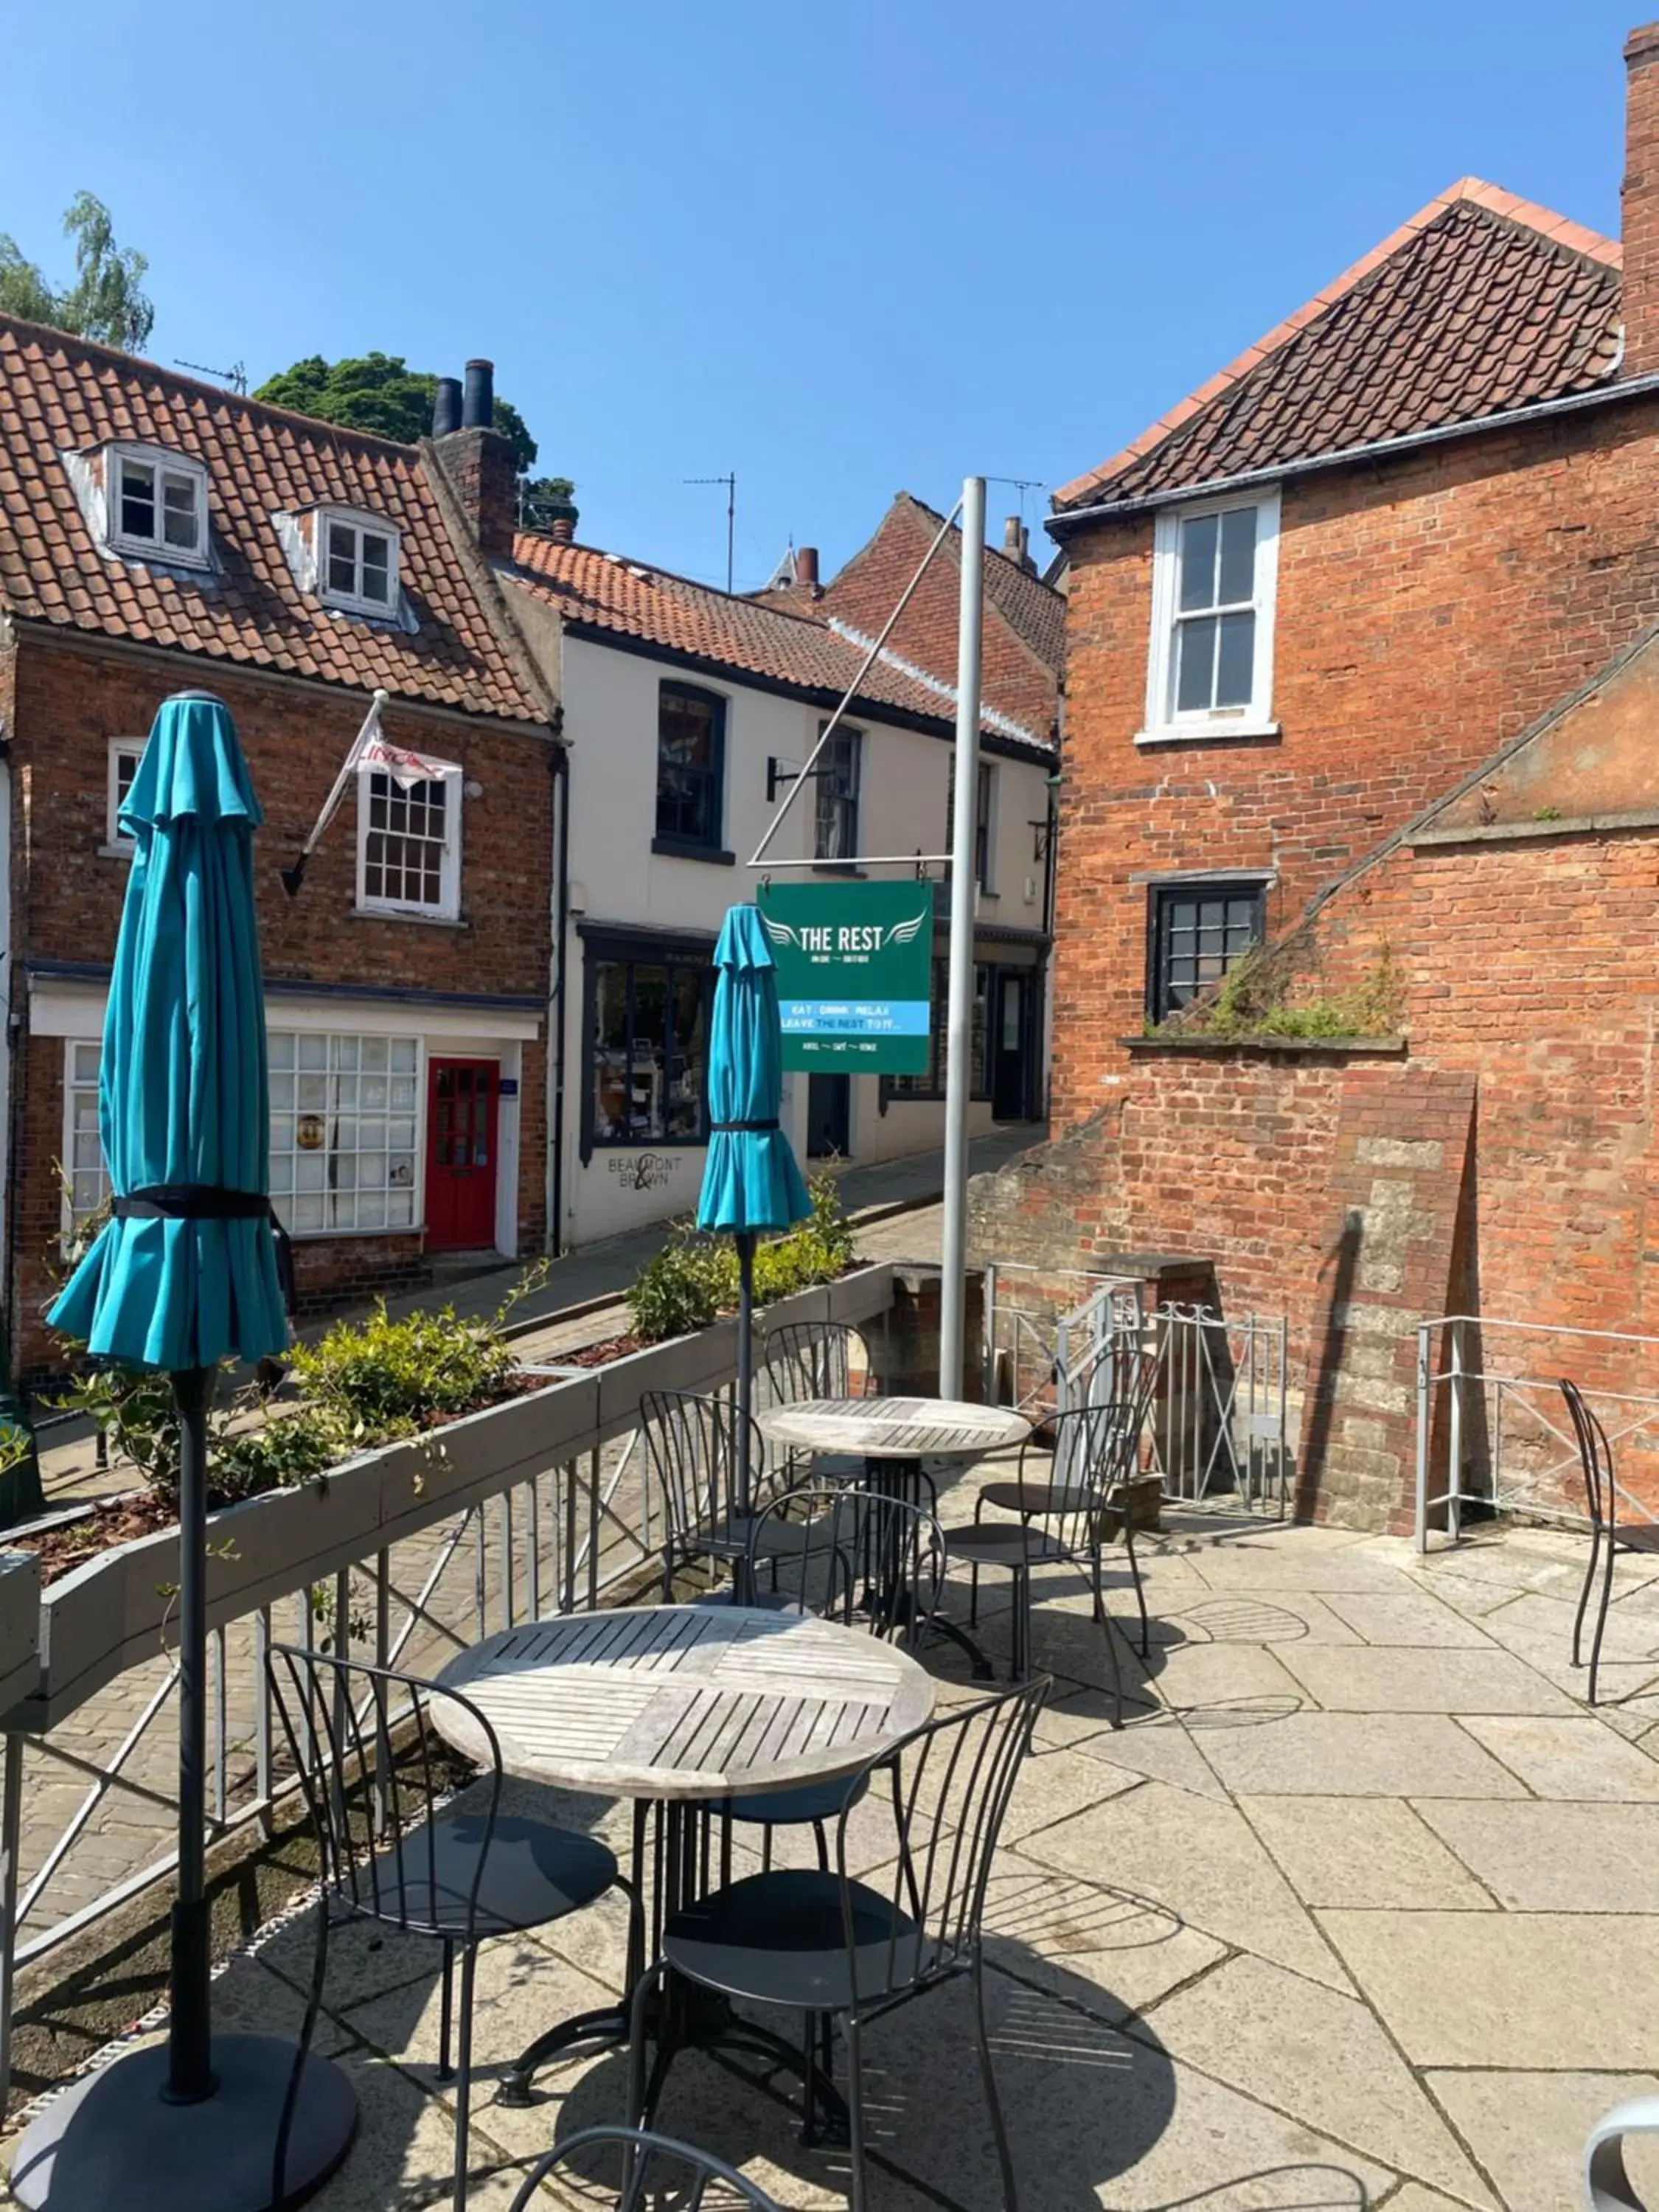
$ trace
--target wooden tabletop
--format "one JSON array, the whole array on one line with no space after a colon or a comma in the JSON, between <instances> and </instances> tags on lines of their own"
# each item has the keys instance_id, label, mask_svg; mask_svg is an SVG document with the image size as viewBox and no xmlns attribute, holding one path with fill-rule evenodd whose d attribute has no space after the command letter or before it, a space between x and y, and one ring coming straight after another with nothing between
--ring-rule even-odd
<instances>
[{"instance_id":1,"label":"wooden tabletop","mask_svg":"<svg viewBox=\"0 0 1659 2212\"><path fill-rule=\"evenodd\" d=\"M1009 1408L967 1402L921 1398L872 1397L844 1400L800 1400L758 1412L757 1423L768 1439L791 1447L862 1455L868 1459L976 1459L992 1451L1025 1440L1031 1425L1023 1415Z\"/></svg>"},{"instance_id":2,"label":"wooden tabletop","mask_svg":"<svg viewBox=\"0 0 1659 2212\"><path fill-rule=\"evenodd\" d=\"M932 1715L935 1684L910 1656L867 1633L805 1617L735 1607L657 1606L547 1620L500 1632L454 1659L438 1679L468 1696L495 1729L505 1771L517 1776L614 1796L691 1799L763 1790L845 1775L886 1750ZM468 1757L488 1764L489 1747L468 1714L442 1698L432 1700L434 1723Z\"/></svg>"}]
</instances>

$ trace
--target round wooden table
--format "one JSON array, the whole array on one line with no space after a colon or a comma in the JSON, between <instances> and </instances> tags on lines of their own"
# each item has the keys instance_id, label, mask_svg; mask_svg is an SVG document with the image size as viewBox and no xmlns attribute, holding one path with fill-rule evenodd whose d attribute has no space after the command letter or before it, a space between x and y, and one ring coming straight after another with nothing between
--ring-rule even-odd
<instances>
[{"instance_id":1,"label":"round wooden table","mask_svg":"<svg viewBox=\"0 0 1659 2212\"><path fill-rule=\"evenodd\" d=\"M866 1633L806 1617L758 1608L713 1605L644 1607L540 1620L496 1633L451 1661L437 1681L469 1698L494 1729L504 1771L527 1779L635 1802L633 1876L638 1896L651 1902L653 1957L667 1917L708 1887L709 1828L694 1817L697 1803L841 1778L888 1752L932 1716L937 1690L932 1678L906 1653ZM622 2002L562 2021L530 2045L506 2072L498 2094L504 2104L526 2104L535 2069L578 2042L627 2042L630 2027L627 1994ZM804 2053L720 2004L706 2007L696 2039L744 2050L809 2075ZM439 1696L428 1710L445 1738L470 1759L491 1767L494 1756L479 1725L465 1709ZM656 1808L654 1876L647 1868L647 1814ZM629 1987L648 1960L629 1960Z\"/></svg>"},{"instance_id":2,"label":"round wooden table","mask_svg":"<svg viewBox=\"0 0 1659 2212\"><path fill-rule=\"evenodd\" d=\"M797 1450L855 1455L863 1460L863 1486L875 1498L912 1503L921 1488L931 1510L936 1509L938 1493L928 1468L941 1462L969 1465L993 1451L1022 1442L1030 1435L1031 1425L1024 1415L1009 1408L964 1401L899 1397L794 1401L760 1412L757 1423L769 1441ZM994 1671L977 1642L960 1623L936 1612L931 1620L932 1631L956 1645L970 1661L976 1679L991 1680ZM877 1560L896 1563L910 1555L908 1545L878 1541L874 1548ZM908 1601L889 1582L882 1592L883 1612L889 1619Z\"/></svg>"}]
</instances>

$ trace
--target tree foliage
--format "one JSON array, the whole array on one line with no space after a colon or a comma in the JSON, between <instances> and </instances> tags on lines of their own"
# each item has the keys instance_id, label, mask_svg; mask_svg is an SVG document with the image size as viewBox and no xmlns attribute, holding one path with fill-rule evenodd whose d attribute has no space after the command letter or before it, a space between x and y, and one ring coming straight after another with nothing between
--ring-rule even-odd
<instances>
[{"instance_id":1,"label":"tree foliage","mask_svg":"<svg viewBox=\"0 0 1659 2212\"><path fill-rule=\"evenodd\" d=\"M38 264L28 260L11 236L0 233L0 311L38 321L129 351L139 349L149 337L155 310L142 288L148 261L139 252L117 246L110 212L94 195L83 191L76 196L64 218L64 234L75 242L75 281L62 291L55 290Z\"/></svg>"},{"instance_id":2,"label":"tree foliage","mask_svg":"<svg viewBox=\"0 0 1659 2212\"><path fill-rule=\"evenodd\" d=\"M260 386L252 396L258 399L327 421L410 444L430 433L437 381L435 374L410 370L404 358L374 351L365 356L328 362L320 355L307 357ZM511 442L516 471L525 472L537 459L538 445L517 410L499 397L495 402L495 425Z\"/></svg>"}]
</instances>

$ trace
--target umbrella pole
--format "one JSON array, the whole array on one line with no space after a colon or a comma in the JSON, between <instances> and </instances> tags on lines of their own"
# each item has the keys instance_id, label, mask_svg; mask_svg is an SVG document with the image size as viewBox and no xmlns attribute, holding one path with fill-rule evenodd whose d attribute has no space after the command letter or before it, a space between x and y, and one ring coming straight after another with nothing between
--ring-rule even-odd
<instances>
[{"instance_id":1,"label":"umbrella pole","mask_svg":"<svg viewBox=\"0 0 1659 2212\"><path fill-rule=\"evenodd\" d=\"M753 1393L753 1352L754 1258L757 1237L753 1231L739 1232L735 1239L739 1270L739 1304L737 1358L738 1439L733 1458L737 1490L732 1508L738 1516L746 1516L750 1509L750 1473L749 1460Z\"/></svg>"},{"instance_id":2,"label":"umbrella pole","mask_svg":"<svg viewBox=\"0 0 1659 2212\"><path fill-rule=\"evenodd\" d=\"M180 1431L179 1498L179 1708L178 1878L171 1935L171 1998L167 2100L175 2103L196 2103L211 2095L216 2087L210 2064L210 1941L205 1883L207 1416L216 1376L211 1367L178 1371L172 1377Z\"/></svg>"}]
</instances>

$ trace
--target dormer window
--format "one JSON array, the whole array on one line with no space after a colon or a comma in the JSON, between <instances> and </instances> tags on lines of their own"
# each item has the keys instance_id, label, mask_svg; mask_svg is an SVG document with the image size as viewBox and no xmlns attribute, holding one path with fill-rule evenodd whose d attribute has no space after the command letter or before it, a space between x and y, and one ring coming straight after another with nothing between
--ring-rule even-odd
<instances>
[{"instance_id":1,"label":"dormer window","mask_svg":"<svg viewBox=\"0 0 1659 2212\"><path fill-rule=\"evenodd\" d=\"M343 510L322 509L315 518L319 592L327 604L361 612L392 617L397 611L398 591L398 538L397 531L369 516Z\"/></svg>"},{"instance_id":2,"label":"dormer window","mask_svg":"<svg viewBox=\"0 0 1659 2212\"><path fill-rule=\"evenodd\" d=\"M155 449L115 447L107 451L106 501L107 541L112 551L199 568L208 564L207 472L198 463Z\"/></svg>"}]
</instances>

